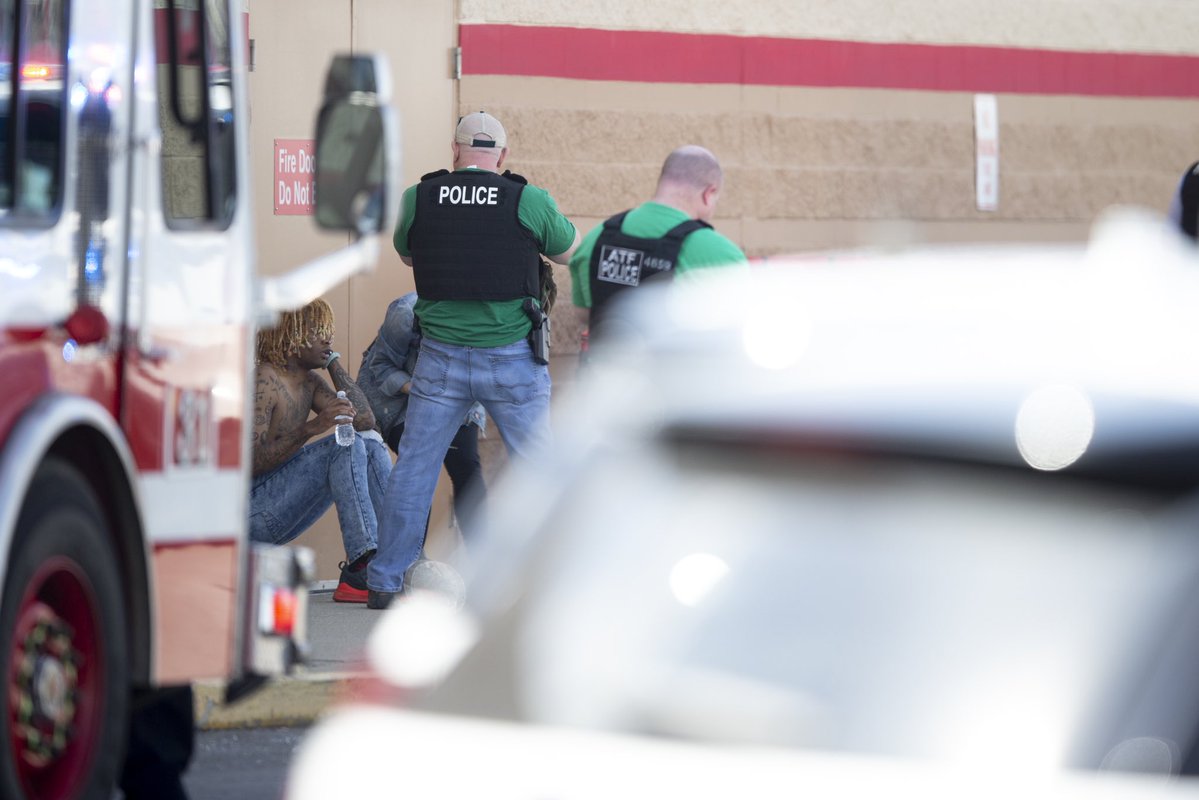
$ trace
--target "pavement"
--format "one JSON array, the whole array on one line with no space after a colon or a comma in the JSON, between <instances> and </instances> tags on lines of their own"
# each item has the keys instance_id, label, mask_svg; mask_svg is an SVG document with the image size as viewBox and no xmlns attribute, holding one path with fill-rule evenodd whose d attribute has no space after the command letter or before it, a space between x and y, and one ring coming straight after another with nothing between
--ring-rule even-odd
<instances>
[{"instance_id":1,"label":"pavement","mask_svg":"<svg viewBox=\"0 0 1199 800\"><path fill-rule=\"evenodd\" d=\"M369 633L384 613L367 609L361 604L334 603L331 590L320 589L310 592L308 623L308 632L311 648L309 661L292 675L273 679L249 696L227 704L224 699L225 687L224 681L206 681L195 684L195 706L197 727L202 730L256 727L275 727L305 725L311 722L332 702L349 694L354 677L361 674L362 655Z\"/></svg>"}]
</instances>

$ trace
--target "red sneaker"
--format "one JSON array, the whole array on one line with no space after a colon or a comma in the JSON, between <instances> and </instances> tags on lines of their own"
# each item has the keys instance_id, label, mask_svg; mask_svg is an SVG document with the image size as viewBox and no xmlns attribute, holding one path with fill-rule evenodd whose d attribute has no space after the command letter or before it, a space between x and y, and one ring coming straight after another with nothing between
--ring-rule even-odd
<instances>
[{"instance_id":1,"label":"red sneaker","mask_svg":"<svg viewBox=\"0 0 1199 800\"><path fill-rule=\"evenodd\" d=\"M335 602L367 603L368 589L366 582L365 562L360 565L357 569L353 569L344 562L338 565L342 568L339 582L333 594L333 598Z\"/></svg>"}]
</instances>

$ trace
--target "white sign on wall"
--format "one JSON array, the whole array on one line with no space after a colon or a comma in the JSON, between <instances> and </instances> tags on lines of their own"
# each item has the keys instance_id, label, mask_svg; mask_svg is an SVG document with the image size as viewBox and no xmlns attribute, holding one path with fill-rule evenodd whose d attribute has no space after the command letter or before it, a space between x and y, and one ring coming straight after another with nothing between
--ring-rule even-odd
<instances>
[{"instance_id":1,"label":"white sign on wall","mask_svg":"<svg viewBox=\"0 0 1199 800\"><path fill-rule=\"evenodd\" d=\"M974 114L976 149L976 203L979 211L994 211L998 209L999 186L999 154L997 104L995 94L977 94L974 99Z\"/></svg>"}]
</instances>

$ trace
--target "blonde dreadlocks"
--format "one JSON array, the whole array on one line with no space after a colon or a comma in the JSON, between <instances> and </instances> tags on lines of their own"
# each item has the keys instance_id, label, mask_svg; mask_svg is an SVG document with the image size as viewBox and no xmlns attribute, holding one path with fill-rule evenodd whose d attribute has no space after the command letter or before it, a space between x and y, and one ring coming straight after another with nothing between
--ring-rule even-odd
<instances>
[{"instance_id":1,"label":"blonde dreadlocks","mask_svg":"<svg viewBox=\"0 0 1199 800\"><path fill-rule=\"evenodd\" d=\"M322 299L317 299L300 309L282 313L276 326L259 332L257 339L256 359L258 364L269 363L281 367L285 366L289 356L307 346L316 338L331 337L335 328L332 308Z\"/></svg>"}]
</instances>

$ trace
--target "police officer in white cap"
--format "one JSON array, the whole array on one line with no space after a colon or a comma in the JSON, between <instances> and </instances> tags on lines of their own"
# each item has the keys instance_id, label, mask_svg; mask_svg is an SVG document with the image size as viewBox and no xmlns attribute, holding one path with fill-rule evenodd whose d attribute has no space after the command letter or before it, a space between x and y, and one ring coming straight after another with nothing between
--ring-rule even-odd
<instances>
[{"instance_id":1,"label":"police officer in white cap","mask_svg":"<svg viewBox=\"0 0 1199 800\"><path fill-rule=\"evenodd\" d=\"M405 431L387 491L378 536L378 552L368 568L368 608L385 608L404 587L404 572L421 557L427 519L444 455L466 412L477 400L496 423L511 457L524 457L547 441L550 381L545 352L535 350L545 331L540 304L540 255L566 265L580 240L574 225L561 213L549 193L513 173L501 171L509 153L505 129L497 118L480 110L460 118L452 141L453 169L429 173L404 193L393 243L402 260L413 268L418 298L414 310L423 338L412 377Z\"/></svg>"}]
</instances>

